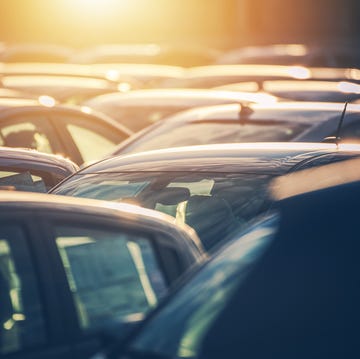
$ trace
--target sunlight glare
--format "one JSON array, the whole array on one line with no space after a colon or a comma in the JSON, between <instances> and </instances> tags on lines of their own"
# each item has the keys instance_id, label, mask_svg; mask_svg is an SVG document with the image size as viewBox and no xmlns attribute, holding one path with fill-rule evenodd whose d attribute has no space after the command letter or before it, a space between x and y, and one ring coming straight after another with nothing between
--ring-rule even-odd
<instances>
[{"instance_id":1,"label":"sunlight glare","mask_svg":"<svg viewBox=\"0 0 360 359\"><path fill-rule=\"evenodd\" d=\"M348 82L340 82L337 87L338 87L339 90L344 93L354 93L359 94L360 92L360 85Z\"/></svg>"},{"instance_id":2,"label":"sunlight glare","mask_svg":"<svg viewBox=\"0 0 360 359\"><path fill-rule=\"evenodd\" d=\"M305 67L301 66L292 66L288 71L289 75L297 79L308 79L311 77L311 73L310 70Z\"/></svg>"},{"instance_id":3,"label":"sunlight glare","mask_svg":"<svg viewBox=\"0 0 360 359\"><path fill-rule=\"evenodd\" d=\"M132 87L131 86L129 83L125 82L122 82L118 84L118 90L121 92L125 92L123 93L130 91Z\"/></svg>"},{"instance_id":4,"label":"sunlight glare","mask_svg":"<svg viewBox=\"0 0 360 359\"><path fill-rule=\"evenodd\" d=\"M86 106L81 106L81 110L83 113L90 114L92 113L92 109L90 107Z\"/></svg>"},{"instance_id":5,"label":"sunlight glare","mask_svg":"<svg viewBox=\"0 0 360 359\"><path fill-rule=\"evenodd\" d=\"M38 100L40 104L46 107L54 107L56 103L55 99L53 97L45 95L40 95L42 96L39 96Z\"/></svg>"}]
</instances>

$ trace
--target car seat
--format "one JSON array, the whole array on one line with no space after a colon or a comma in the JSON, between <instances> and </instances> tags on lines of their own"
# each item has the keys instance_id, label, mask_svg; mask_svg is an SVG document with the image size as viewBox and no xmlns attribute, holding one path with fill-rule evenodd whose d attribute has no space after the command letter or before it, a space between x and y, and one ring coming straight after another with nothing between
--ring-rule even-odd
<instances>
[{"instance_id":1,"label":"car seat","mask_svg":"<svg viewBox=\"0 0 360 359\"><path fill-rule=\"evenodd\" d=\"M216 245L224 240L239 224L234 215L228 202L219 196L201 195L192 195L189 199L186 205L185 214L185 222L195 229L203 244L204 248L208 251L212 249Z\"/></svg>"}]
</instances>

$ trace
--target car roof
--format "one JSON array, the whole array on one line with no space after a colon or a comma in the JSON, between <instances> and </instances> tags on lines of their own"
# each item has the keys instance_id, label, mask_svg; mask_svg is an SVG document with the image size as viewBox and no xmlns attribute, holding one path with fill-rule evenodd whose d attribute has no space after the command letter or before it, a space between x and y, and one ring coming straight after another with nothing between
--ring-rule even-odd
<instances>
[{"instance_id":1,"label":"car roof","mask_svg":"<svg viewBox=\"0 0 360 359\"><path fill-rule=\"evenodd\" d=\"M63 157L59 155L43 153L32 149L15 148L7 147L0 147L0 165L1 167L5 161L7 167L8 166L12 165L15 167L20 164L24 167L29 166L30 168L32 164L39 168L40 167L47 167L58 168L64 170L64 168L68 172L73 173L79 170L79 166L69 159Z\"/></svg>"},{"instance_id":2,"label":"car roof","mask_svg":"<svg viewBox=\"0 0 360 359\"><path fill-rule=\"evenodd\" d=\"M128 172L184 171L195 172L205 171L218 172L233 172L238 169L244 172L260 171L264 173L275 174L283 173L299 162L314 156L338 151L360 153L360 146L342 144L338 146L334 144L325 143L235 143L233 144L221 144L205 145L181 147L150 151L115 157L100 161L81 170L78 174L105 173Z\"/></svg>"},{"instance_id":3,"label":"car roof","mask_svg":"<svg viewBox=\"0 0 360 359\"><path fill-rule=\"evenodd\" d=\"M61 101L66 100L70 97L75 96L94 96L100 94L117 91L120 86L116 83L103 78L82 77L80 76L31 74L16 74L14 75L5 75L1 76L1 82L4 87L12 89L17 89L21 91L41 95L49 95ZM129 83L128 85L129 89L131 86Z\"/></svg>"},{"instance_id":4,"label":"car roof","mask_svg":"<svg viewBox=\"0 0 360 359\"><path fill-rule=\"evenodd\" d=\"M89 77L68 75L46 74L7 74L1 76L1 82L3 86L11 88L12 87L19 87L23 88L30 87L54 87L58 86L86 88L92 88L96 89L100 88L111 88L116 91L117 85L116 83L108 81L109 80L103 78Z\"/></svg>"},{"instance_id":5,"label":"car roof","mask_svg":"<svg viewBox=\"0 0 360 359\"><path fill-rule=\"evenodd\" d=\"M91 73L95 75L102 76L116 80L116 75L120 78L124 75L141 79L154 78L181 78L184 74L185 69L179 66L164 65L152 64L133 64L113 63L108 64L95 64L87 65Z\"/></svg>"},{"instance_id":6,"label":"car roof","mask_svg":"<svg viewBox=\"0 0 360 359\"><path fill-rule=\"evenodd\" d=\"M62 45L50 43L27 43L8 43L4 44L3 50L0 59L2 61L16 62L27 61L45 61L60 62L67 61L72 52L72 49L68 47Z\"/></svg>"},{"instance_id":7,"label":"car roof","mask_svg":"<svg viewBox=\"0 0 360 359\"><path fill-rule=\"evenodd\" d=\"M91 76L89 72L89 68L85 65L64 63L57 63L35 62L16 62L14 63L0 63L0 74L5 75L56 75L79 76Z\"/></svg>"},{"instance_id":8,"label":"car roof","mask_svg":"<svg viewBox=\"0 0 360 359\"><path fill-rule=\"evenodd\" d=\"M73 105L58 105L52 97L46 96L40 96L38 101L30 99L4 99L0 98L0 119L8 117L6 116L21 114L25 112L34 113L41 111L55 111L76 114L86 116L91 116L98 119L130 136L133 132L123 125L117 122L105 114L95 111L87 107L83 106L82 107Z\"/></svg>"},{"instance_id":9,"label":"car roof","mask_svg":"<svg viewBox=\"0 0 360 359\"><path fill-rule=\"evenodd\" d=\"M38 97L38 96L25 92L13 89L1 88L0 89L0 98L12 98L29 99L33 99Z\"/></svg>"},{"instance_id":10,"label":"car roof","mask_svg":"<svg viewBox=\"0 0 360 359\"><path fill-rule=\"evenodd\" d=\"M8 108L13 108L25 106L38 106L40 105L38 99L15 98L0 98L0 110L2 110Z\"/></svg>"},{"instance_id":11,"label":"car roof","mask_svg":"<svg viewBox=\"0 0 360 359\"><path fill-rule=\"evenodd\" d=\"M258 102L273 103L277 101L276 97L265 93L238 92L232 91L204 89L171 88L167 89L150 89L136 90L124 93L112 93L95 97L84 103L89 106L101 103L110 103L122 105L143 106L165 106L170 105L185 106L189 107L193 104L200 103L212 100L222 102L232 102L236 103L241 102Z\"/></svg>"},{"instance_id":12,"label":"car roof","mask_svg":"<svg viewBox=\"0 0 360 359\"><path fill-rule=\"evenodd\" d=\"M139 219L145 222L151 223L162 228L166 227L170 227L175 230L179 229L193 235L193 231L186 225L175 225L175 219L172 217L157 211L126 203L103 201L92 199L78 198L48 194L28 192L4 191L0 191L0 208L5 209L16 208L34 211L50 211L55 210L65 212L72 212L100 216L109 216L121 218L135 219Z\"/></svg>"},{"instance_id":13,"label":"car roof","mask_svg":"<svg viewBox=\"0 0 360 359\"><path fill-rule=\"evenodd\" d=\"M185 75L188 79L205 76L207 77L226 76L242 76L246 77L255 76L268 76L274 78L278 77L298 79L316 79L329 80L340 79L357 80L360 74L360 70L355 69L316 67L293 66L275 65L243 64L237 65L212 65L189 68Z\"/></svg>"},{"instance_id":14,"label":"car roof","mask_svg":"<svg viewBox=\"0 0 360 359\"><path fill-rule=\"evenodd\" d=\"M256 91L260 89L271 92L274 91L312 91L310 92L319 91L334 91L348 93L360 93L360 85L355 83L344 81L333 81L311 80L302 81L289 79L290 80L266 80L262 82L259 87L259 83L254 81L244 82L240 82L228 84L216 87L215 89L228 91L235 90L247 91L249 88L251 92L252 91Z\"/></svg>"}]
</instances>

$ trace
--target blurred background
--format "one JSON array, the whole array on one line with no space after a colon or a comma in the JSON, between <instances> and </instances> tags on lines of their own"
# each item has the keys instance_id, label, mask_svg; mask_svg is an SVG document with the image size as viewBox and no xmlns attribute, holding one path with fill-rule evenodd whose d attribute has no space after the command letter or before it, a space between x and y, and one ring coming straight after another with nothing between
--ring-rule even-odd
<instances>
[{"instance_id":1,"label":"blurred background","mask_svg":"<svg viewBox=\"0 0 360 359\"><path fill-rule=\"evenodd\" d=\"M0 3L1 18L0 27L0 39L4 42L30 42L53 43L77 48L105 43L121 42L126 43L143 43L147 42L202 45L222 49L226 49L238 46L271 43L305 43L316 44L326 42L343 42L354 44L359 43L360 27L359 17L360 11L360 2L355 0L239 0L85 0L3 0Z\"/></svg>"}]
</instances>

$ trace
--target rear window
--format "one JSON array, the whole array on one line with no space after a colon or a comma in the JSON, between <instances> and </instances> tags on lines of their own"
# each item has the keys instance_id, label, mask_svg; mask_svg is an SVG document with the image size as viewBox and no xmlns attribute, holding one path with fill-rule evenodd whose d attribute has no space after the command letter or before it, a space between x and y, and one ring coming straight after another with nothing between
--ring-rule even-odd
<instances>
[{"instance_id":1,"label":"rear window","mask_svg":"<svg viewBox=\"0 0 360 359\"><path fill-rule=\"evenodd\" d=\"M308 125L297 123L259 124L251 124L249 123L243 124L238 121L211 121L206 122L195 122L175 127L167 125L161 126L145 135L139 138L133 143L128 145L121 153L134 152L138 152L150 150L192 145L202 145L222 143L262 142L285 142L289 141L297 136L309 127Z\"/></svg>"}]
</instances>

